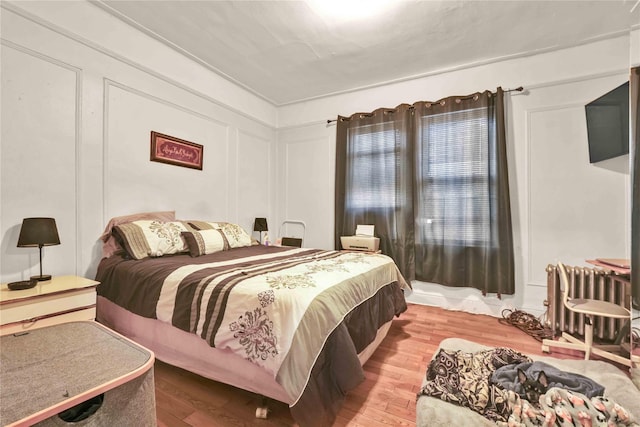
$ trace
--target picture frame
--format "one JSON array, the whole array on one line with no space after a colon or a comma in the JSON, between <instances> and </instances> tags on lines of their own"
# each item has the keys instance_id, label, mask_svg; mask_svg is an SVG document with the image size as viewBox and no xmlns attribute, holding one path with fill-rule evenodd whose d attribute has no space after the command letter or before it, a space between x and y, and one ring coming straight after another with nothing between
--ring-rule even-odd
<instances>
[{"instance_id":1,"label":"picture frame","mask_svg":"<svg viewBox=\"0 0 640 427\"><path fill-rule=\"evenodd\" d=\"M157 132L151 130L150 160L163 163L195 169L202 170L203 166L203 153L204 149L203 145L198 144Z\"/></svg>"}]
</instances>

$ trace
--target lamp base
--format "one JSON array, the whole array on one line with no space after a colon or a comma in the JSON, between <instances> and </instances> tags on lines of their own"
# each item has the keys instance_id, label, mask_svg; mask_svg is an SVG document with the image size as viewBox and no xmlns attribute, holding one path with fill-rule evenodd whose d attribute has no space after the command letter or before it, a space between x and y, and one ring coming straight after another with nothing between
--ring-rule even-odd
<instances>
[{"instance_id":1,"label":"lamp base","mask_svg":"<svg viewBox=\"0 0 640 427\"><path fill-rule=\"evenodd\" d=\"M39 275L35 276L31 276L31 280L42 281L46 281L51 280L52 276L50 275Z\"/></svg>"}]
</instances>

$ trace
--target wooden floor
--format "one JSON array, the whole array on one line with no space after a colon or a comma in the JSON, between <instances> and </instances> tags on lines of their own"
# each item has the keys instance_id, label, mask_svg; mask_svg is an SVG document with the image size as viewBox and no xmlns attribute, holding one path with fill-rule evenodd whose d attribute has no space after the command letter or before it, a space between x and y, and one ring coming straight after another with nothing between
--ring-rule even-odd
<instances>
[{"instance_id":1,"label":"wooden floor","mask_svg":"<svg viewBox=\"0 0 640 427\"><path fill-rule=\"evenodd\" d=\"M442 339L450 337L462 338L491 346L507 346L528 354L542 355L539 342L515 327L500 323L499 319L489 316L444 310L439 308L410 304L408 310L393 322L387 337L365 365L366 380L358 387L350 392L338 416L335 426L415 426L415 412L416 394L419 390L428 363ZM255 419L255 409L261 402L257 395L206 379L158 361L155 366L156 397L158 425L162 427L199 426L296 426L286 404L274 401L269 402L270 413L268 419ZM563 354L555 350L552 356L564 358L581 358L580 354L571 352Z\"/></svg>"}]
</instances>

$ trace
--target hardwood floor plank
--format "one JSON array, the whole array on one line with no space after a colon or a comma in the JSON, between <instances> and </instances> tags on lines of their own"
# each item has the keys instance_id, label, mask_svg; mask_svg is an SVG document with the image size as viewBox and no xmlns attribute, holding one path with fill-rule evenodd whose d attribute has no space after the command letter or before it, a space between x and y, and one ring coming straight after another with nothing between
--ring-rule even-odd
<instances>
[{"instance_id":1,"label":"hardwood floor plank","mask_svg":"<svg viewBox=\"0 0 640 427\"><path fill-rule=\"evenodd\" d=\"M173 390L168 391L160 384L162 380L156 382L156 390L155 388L156 404L158 408L160 408L170 414L175 418L183 420L194 412L194 407L178 395L177 395L172 392Z\"/></svg>"},{"instance_id":2,"label":"hardwood floor plank","mask_svg":"<svg viewBox=\"0 0 640 427\"><path fill-rule=\"evenodd\" d=\"M174 416L168 409L158 406L156 412L157 410L157 423L158 427L192 427L192 425Z\"/></svg>"},{"instance_id":3,"label":"hardwood floor plank","mask_svg":"<svg viewBox=\"0 0 640 427\"><path fill-rule=\"evenodd\" d=\"M513 326L504 324L494 317L413 304L409 304L407 311L394 321L386 338L364 366L366 380L347 395L334 425L338 427L365 427L415 426L415 412L416 394L419 390L428 364L442 339L453 337L463 338L490 346L506 346L531 355L543 355L540 342ZM221 384L157 361L155 367L157 417L159 427L263 426L268 427L296 427L287 405L281 402L269 401L270 412L268 419L255 419L255 409L262 401L257 395L225 384ZM553 356L566 359L582 359L582 353L569 351L554 351Z\"/></svg>"}]
</instances>

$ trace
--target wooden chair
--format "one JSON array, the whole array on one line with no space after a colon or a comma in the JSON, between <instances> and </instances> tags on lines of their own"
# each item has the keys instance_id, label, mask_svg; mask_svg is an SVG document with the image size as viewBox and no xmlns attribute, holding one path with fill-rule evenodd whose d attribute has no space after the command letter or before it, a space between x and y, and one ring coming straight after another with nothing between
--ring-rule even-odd
<instances>
[{"instance_id":1,"label":"wooden chair","mask_svg":"<svg viewBox=\"0 0 640 427\"><path fill-rule=\"evenodd\" d=\"M549 347L556 347L584 351L586 360L590 359L590 355L594 354L627 366L631 366L631 360L613 352L621 350L620 345L593 345L593 326L594 316L630 320L632 315L629 310L621 306L611 302L593 299L573 298L569 297L570 289L569 282L565 266L561 263L557 263L560 276L561 289L564 306L570 311L585 315L584 341L583 341L563 331L560 340L544 339L542 343L542 352L550 353Z\"/></svg>"}]
</instances>

